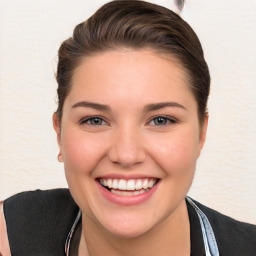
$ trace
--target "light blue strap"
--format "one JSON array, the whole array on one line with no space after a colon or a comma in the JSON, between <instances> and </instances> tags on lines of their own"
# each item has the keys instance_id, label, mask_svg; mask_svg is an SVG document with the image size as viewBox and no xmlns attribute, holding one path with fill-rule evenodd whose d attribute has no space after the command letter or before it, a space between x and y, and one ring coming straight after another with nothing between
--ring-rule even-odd
<instances>
[{"instance_id":1,"label":"light blue strap","mask_svg":"<svg viewBox=\"0 0 256 256\"><path fill-rule=\"evenodd\" d=\"M203 236L204 245L205 249L206 256L218 256L220 255L214 233L209 221L205 214L201 211L199 207L193 202L191 198L187 197L187 200L190 204L194 208L198 215L200 223Z\"/></svg>"},{"instance_id":2,"label":"light blue strap","mask_svg":"<svg viewBox=\"0 0 256 256\"><path fill-rule=\"evenodd\" d=\"M66 240L65 247L65 252L66 256L69 256L70 246L72 237L75 229L81 217L81 212L80 209L75 220L70 231Z\"/></svg>"},{"instance_id":3,"label":"light blue strap","mask_svg":"<svg viewBox=\"0 0 256 256\"><path fill-rule=\"evenodd\" d=\"M194 203L190 197L187 197L187 200L190 204L195 210L198 215L202 231L204 244L206 256L220 256L217 244L214 233L211 226L209 221L205 214L201 211L199 207ZM79 211L74 223L68 236L66 241L65 248L66 255L69 256L70 244L75 228L78 222L81 217L81 211Z\"/></svg>"}]
</instances>

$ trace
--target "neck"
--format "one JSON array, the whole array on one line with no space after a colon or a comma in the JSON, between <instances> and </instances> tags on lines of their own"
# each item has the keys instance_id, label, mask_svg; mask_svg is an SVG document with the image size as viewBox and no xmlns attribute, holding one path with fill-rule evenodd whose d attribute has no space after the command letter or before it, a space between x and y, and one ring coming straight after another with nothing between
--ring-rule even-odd
<instances>
[{"instance_id":1,"label":"neck","mask_svg":"<svg viewBox=\"0 0 256 256\"><path fill-rule=\"evenodd\" d=\"M100 227L92 221L86 216L83 215L82 220L83 222L81 239L79 249L79 255L84 256L97 256L101 255L122 256L138 255L143 256L164 256L168 255L173 256L186 256L190 255L190 229L189 218L185 201L185 199L170 216L163 221L159 223L148 232L135 238L120 238L105 230Z\"/></svg>"}]
</instances>

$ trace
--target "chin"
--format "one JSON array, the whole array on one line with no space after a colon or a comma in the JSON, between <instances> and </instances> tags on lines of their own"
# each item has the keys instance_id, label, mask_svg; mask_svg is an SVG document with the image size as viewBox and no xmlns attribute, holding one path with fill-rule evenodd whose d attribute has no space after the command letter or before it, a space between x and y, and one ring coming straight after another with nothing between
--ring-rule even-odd
<instances>
[{"instance_id":1,"label":"chin","mask_svg":"<svg viewBox=\"0 0 256 256\"><path fill-rule=\"evenodd\" d=\"M154 220L149 219L144 216L134 216L131 214L129 214L125 216L121 214L118 216L109 216L109 218L102 221L102 223L101 223L108 232L117 237L125 239L131 239L142 235L146 233L152 228L153 228L153 224ZM148 224L151 223L150 225Z\"/></svg>"},{"instance_id":2,"label":"chin","mask_svg":"<svg viewBox=\"0 0 256 256\"><path fill-rule=\"evenodd\" d=\"M141 236L145 234L150 230L144 227L133 227L125 228L114 226L116 227L110 228L107 230L112 233L115 236L122 239L132 239Z\"/></svg>"}]
</instances>

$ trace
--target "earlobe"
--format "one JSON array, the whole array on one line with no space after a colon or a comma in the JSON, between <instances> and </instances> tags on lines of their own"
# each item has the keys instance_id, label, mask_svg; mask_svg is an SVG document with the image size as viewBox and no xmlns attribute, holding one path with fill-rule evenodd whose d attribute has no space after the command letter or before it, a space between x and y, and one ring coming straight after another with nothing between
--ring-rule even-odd
<instances>
[{"instance_id":1,"label":"earlobe","mask_svg":"<svg viewBox=\"0 0 256 256\"><path fill-rule=\"evenodd\" d=\"M200 132L199 144L199 148L198 157L199 157L202 150L204 146L206 138L207 131L208 125L209 116L207 112L205 115L203 124L201 125Z\"/></svg>"},{"instance_id":2,"label":"earlobe","mask_svg":"<svg viewBox=\"0 0 256 256\"><path fill-rule=\"evenodd\" d=\"M60 151L57 157L57 158L59 162L63 162L63 158L61 153Z\"/></svg>"}]
</instances>

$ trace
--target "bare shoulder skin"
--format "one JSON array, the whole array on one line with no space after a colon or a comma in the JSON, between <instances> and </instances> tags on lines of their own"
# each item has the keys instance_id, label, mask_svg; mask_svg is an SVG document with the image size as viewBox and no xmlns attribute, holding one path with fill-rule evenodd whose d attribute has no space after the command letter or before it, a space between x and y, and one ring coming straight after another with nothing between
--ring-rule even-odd
<instances>
[{"instance_id":1,"label":"bare shoulder skin","mask_svg":"<svg viewBox=\"0 0 256 256\"><path fill-rule=\"evenodd\" d=\"M9 244L7 233L6 226L6 224L3 209L3 201L0 201L0 256L11 256L11 254Z\"/></svg>"}]
</instances>

